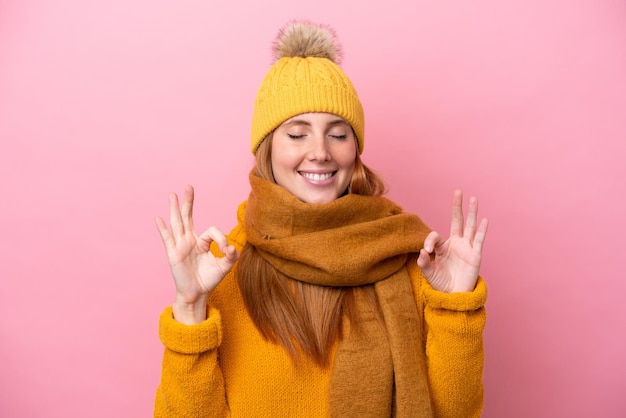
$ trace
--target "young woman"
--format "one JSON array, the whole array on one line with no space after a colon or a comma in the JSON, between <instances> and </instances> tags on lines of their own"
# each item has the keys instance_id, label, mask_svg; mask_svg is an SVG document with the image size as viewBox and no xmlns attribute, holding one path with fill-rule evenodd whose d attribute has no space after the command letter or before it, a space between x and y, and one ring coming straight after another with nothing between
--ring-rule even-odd
<instances>
[{"instance_id":1,"label":"young woman","mask_svg":"<svg viewBox=\"0 0 626 418\"><path fill-rule=\"evenodd\" d=\"M186 187L181 205L175 193L170 195L170 228L159 218L155 219L167 252L176 288L175 303L160 316L160 337L165 347L161 383L157 391L154 416L167 417L479 417L484 403L482 381L486 286L478 274L488 222L477 222L477 200L470 199L468 217L464 220L461 191L453 193L451 235L446 239L384 197L384 184L360 159L364 144L364 114L354 86L336 63L339 51L331 28L295 21L281 31L273 47L276 59L258 91L253 118L251 149L257 160L250 175L251 195L238 209L238 224L227 237L214 227L197 236L192 222L193 188Z\"/></svg>"}]
</instances>

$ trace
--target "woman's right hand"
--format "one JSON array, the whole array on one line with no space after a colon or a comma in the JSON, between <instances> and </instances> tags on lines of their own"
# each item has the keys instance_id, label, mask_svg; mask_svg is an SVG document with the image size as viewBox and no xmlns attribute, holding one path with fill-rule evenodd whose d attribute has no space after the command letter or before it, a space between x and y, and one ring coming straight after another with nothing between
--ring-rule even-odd
<instances>
[{"instance_id":1,"label":"woman's right hand","mask_svg":"<svg viewBox=\"0 0 626 418\"><path fill-rule=\"evenodd\" d=\"M200 323L205 320L207 316L206 305L208 296L230 270L239 256L234 246L228 244L226 238L222 232L215 227L211 227L199 236L195 234L192 216L193 209L194 191L192 185L185 188L182 204L179 208L178 196L174 193L169 194L170 221L171 232L162 218L157 217L155 221L165 247L176 288L176 298L172 307L174 316L177 321L188 325ZM225 256L217 257L210 252L210 245L214 240Z\"/></svg>"}]
</instances>

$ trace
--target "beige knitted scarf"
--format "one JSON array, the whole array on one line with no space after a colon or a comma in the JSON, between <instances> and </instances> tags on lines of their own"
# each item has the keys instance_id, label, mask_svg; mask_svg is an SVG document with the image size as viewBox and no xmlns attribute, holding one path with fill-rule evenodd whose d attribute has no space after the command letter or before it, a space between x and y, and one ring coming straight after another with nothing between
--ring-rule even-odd
<instances>
[{"instance_id":1,"label":"beige knitted scarf","mask_svg":"<svg viewBox=\"0 0 626 418\"><path fill-rule=\"evenodd\" d=\"M359 321L358 332L350 332L350 321L344 321L344 335L337 348L330 389L330 409L332 417L412 417L433 417L427 382L421 319L418 313L409 276L405 267L409 254L419 252L430 229L416 216L402 212L401 208L386 198L348 194L328 204L306 204L281 187L250 174L252 188L246 209L245 228L248 242L255 246L265 260L282 273L297 280L324 286L356 286L374 283L386 330L383 330L364 300L356 299Z\"/></svg>"}]
</instances>

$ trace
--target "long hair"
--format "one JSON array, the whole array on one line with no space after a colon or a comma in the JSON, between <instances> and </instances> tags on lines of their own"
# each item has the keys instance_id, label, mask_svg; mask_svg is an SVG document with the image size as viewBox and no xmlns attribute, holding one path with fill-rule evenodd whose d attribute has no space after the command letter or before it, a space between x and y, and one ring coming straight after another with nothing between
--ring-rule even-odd
<instances>
[{"instance_id":1,"label":"long hair","mask_svg":"<svg viewBox=\"0 0 626 418\"><path fill-rule=\"evenodd\" d=\"M355 299L358 291L370 307L378 320L382 321L373 285L354 287L332 287L309 284L287 276L278 271L264 259L253 245L245 244L238 265L236 275L244 303L255 325L264 338L283 347L296 363L298 359L298 347L317 364L322 367L328 367L334 345L342 337L342 318L344 314L352 324L356 324ZM384 195L385 187L383 180L374 172L363 164L357 152L354 172L348 189L350 193L373 196ZM260 145L256 153L255 175L275 183L271 165L272 133Z\"/></svg>"}]
</instances>

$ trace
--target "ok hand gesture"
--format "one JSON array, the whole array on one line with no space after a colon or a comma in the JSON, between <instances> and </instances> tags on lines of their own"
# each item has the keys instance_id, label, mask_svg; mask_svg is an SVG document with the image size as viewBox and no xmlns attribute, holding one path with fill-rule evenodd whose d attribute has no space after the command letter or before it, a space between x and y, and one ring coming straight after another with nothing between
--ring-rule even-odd
<instances>
[{"instance_id":1,"label":"ok hand gesture","mask_svg":"<svg viewBox=\"0 0 626 418\"><path fill-rule=\"evenodd\" d=\"M199 236L195 234L192 217L194 194L193 186L186 186L181 207L175 193L169 194L169 207L171 232L161 217L156 217L155 221L163 242L176 286L176 299L172 306L174 317L180 322L187 324L198 323L206 319L206 304L208 296L231 269L238 257L238 253L232 245L228 245L227 241L223 233L215 227L211 227ZM224 255L223 257L216 257L210 251L210 245L214 240Z\"/></svg>"},{"instance_id":2,"label":"ok hand gesture","mask_svg":"<svg viewBox=\"0 0 626 418\"><path fill-rule=\"evenodd\" d=\"M478 277L481 261L483 244L487 233L488 222L485 218L477 226L477 219L478 203L475 197L470 198L469 205L469 213L465 221L462 208L463 196L461 190L456 190L453 195L451 229L450 236L446 241L435 231L431 232L425 240L424 247L420 252L417 263L428 282L437 290L448 293L463 292L470 292L474 290ZM434 261L430 258L434 252Z\"/></svg>"}]
</instances>

